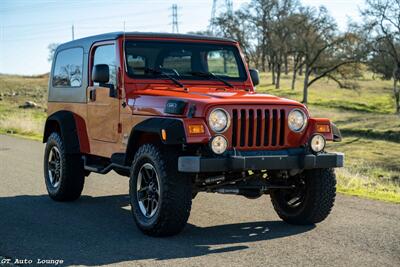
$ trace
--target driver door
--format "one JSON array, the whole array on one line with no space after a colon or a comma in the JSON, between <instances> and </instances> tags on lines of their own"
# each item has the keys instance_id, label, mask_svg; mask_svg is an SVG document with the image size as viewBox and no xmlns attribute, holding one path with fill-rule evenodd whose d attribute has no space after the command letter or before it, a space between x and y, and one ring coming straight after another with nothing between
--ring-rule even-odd
<instances>
[{"instance_id":1,"label":"driver door","mask_svg":"<svg viewBox=\"0 0 400 267\"><path fill-rule=\"evenodd\" d=\"M95 83L90 74L90 85L88 88L88 102L87 109L89 138L93 141L99 141L116 143L118 139L118 126L120 119L120 100L116 92L118 92L117 83L117 54L115 42L108 42L95 45L91 50L90 62L91 69L90 73L92 73L94 66L98 64L107 64L109 67L109 81L103 84Z\"/></svg>"}]
</instances>

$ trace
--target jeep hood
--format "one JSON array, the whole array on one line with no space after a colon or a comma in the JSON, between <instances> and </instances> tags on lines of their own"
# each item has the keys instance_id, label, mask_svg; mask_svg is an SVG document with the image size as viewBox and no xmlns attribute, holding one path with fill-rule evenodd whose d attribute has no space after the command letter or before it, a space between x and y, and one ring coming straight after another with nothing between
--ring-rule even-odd
<instances>
[{"instance_id":1,"label":"jeep hood","mask_svg":"<svg viewBox=\"0 0 400 267\"><path fill-rule=\"evenodd\" d=\"M304 107L301 103L291 100L267 94L263 94L241 90L230 90L222 91L214 90L210 91L209 88L202 90L201 89L185 91L180 89L168 89L160 90L154 89L136 90L127 94L127 104L131 107L134 114L161 115L169 115L164 113L164 109L167 101L172 99L185 101L189 104L196 104L196 110L195 117L200 117L204 116L207 109L214 106L239 105L287 105Z\"/></svg>"}]
</instances>

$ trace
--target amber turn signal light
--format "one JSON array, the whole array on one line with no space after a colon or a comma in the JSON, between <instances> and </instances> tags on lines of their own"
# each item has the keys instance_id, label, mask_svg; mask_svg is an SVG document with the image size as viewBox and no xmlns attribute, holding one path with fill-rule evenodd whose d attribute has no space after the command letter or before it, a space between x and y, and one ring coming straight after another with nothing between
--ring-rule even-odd
<instances>
[{"instance_id":1,"label":"amber turn signal light","mask_svg":"<svg viewBox=\"0 0 400 267\"><path fill-rule=\"evenodd\" d=\"M193 125L189 125L188 127L190 135L191 134L202 134L206 131L204 131L204 126L200 124L199 125L195 124Z\"/></svg>"},{"instance_id":2,"label":"amber turn signal light","mask_svg":"<svg viewBox=\"0 0 400 267\"><path fill-rule=\"evenodd\" d=\"M326 124L317 124L316 127L316 131L320 133L328 133L332 130L330 130L330 125Z\"/></svg>"},{"instance_id":3,"label":"amber turn signal light","mask_svg":"<svg viewBox=\"0 0 400 267\"><path fill-rule=\"evenodd\" d=\"M161 132L161 136L163 141L166 141L167 139L167 134L165 129L162 129Z\"/></svg>"}]
</instances>

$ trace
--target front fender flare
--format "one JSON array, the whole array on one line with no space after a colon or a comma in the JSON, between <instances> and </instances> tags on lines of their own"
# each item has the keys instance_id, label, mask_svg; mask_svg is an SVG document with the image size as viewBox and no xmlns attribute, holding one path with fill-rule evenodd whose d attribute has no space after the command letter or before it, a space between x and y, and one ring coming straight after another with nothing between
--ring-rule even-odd
<instances>
[{"instance_id":1,"label":"front fender flare","mask_svg":"<svg viewBox=\"0 0 400 267\"><path fill-rule=\"evenodd\" d=\"M333 142L340 142L342 141L342 137L341 133L339 129L335 124L331 122L331 126L333 137Z\"/></svg>"},{"instance_id":2,"label":"front fender flare","mask_svg":"<svg viewBox=\"0 0 400 267\"><path fill-rule=\"evenodd\" d=\"M186 143L186 137L184 125L182 120L173 118L151 118L143 121L138 124L132 128L129 139L127 144L126 159L127 165L132 158L133 160L133 154L138 147L137 141L139 140L140 135L145 134L150 134L157 135L161 143L167 145L178 145ZM166 140L163 140L161 136L161 132L164 128L167 134Z\"/></svg>"}]
</instances>

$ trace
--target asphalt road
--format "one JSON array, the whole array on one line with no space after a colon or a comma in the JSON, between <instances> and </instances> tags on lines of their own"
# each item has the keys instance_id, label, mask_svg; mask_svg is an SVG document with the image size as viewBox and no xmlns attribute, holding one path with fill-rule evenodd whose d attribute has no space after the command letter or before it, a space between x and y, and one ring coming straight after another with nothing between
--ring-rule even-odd
<instances>
[{"instance_id":1,"label":"asphalt road","mask_svg":"<svg viewBox=\"0 0 400 267\"><path fill-rule=\"evenodd\" d=\"M267 196L254 200L249 200L243 197L201 193L194 201L188 225L180 235L170 238L157 239L144 236L133 223L127 197L128 179L113 173L103 176L92 174L87 178L83 195L80 200L72 203L57 203L49 199L46 193L42 171L43 144L37 142L0 135L0 255L14 259L31 259L34 263L39 259L62 259L66 265L132 265L145 266L149 265L190 266L293 266L400 266L400 205L386 203L339 195L333 212L326 221L315 226L302 227L289 225L280 221L273 209Z\"/></svg>"}]
</instances>

